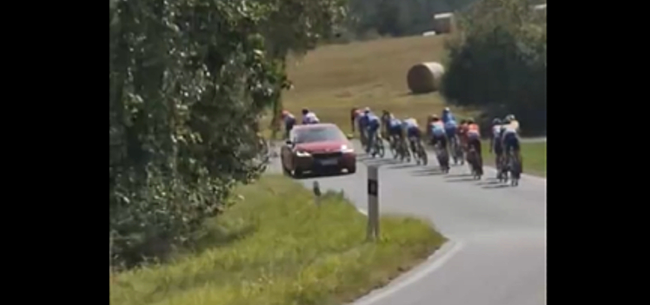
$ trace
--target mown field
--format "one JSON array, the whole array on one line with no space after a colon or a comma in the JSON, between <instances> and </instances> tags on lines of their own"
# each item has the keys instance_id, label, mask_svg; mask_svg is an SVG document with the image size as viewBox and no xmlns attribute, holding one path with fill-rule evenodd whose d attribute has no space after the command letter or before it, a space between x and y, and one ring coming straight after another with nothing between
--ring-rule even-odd
<instances>
[{"instance_id":1,"label":"mown field","mask_svg":"<svg viewBox=\"0 0 650 305\"><path fill-rule=\"evenodd\" d=\"M413 116L423 121L429 113L440 113L445 106L442 97L437 93L422 95L410 95L406 81L406 75L409 68L418 63L426 61L443 61L445 56L444 44L445 36L423 37L389 38L364 42L356 42L344 45L332 45L320 47L301 58L293 58L290 62L288 71L289 77L294 84L294 89L283 94L283 105L291 111L298 115L301 108L306 107L316 112L321 120L336 123L346 131L350 129L349 113L352 107L370 107L379 113L383 109L390 110L399 117ZM456 108L456 112L467 112Z\"/></svg>"},{"instance_id":2,"label":"mown field","mask_svg":"<svg viewBox=\"0 0 650 305\"><path fill-rule=\"evenodd\" d=\"M341 194L327 193L319 207L314 204L312 194L301 185L284 176L265 176L253 185L244 186L237 189L238 202L223 215L206 224L205 235L195 251L181 255L174 262L111 275L109 303L119 305L165 304L170 305L267 305L312 304L341 304L352 300L386 283L392 278L415 265L427 257L444 243L445 238L431 228L429 223L414 218L386 216L381 217L382 234L380 243L365 242L366 217L359 213Z\"/></svg>"}]
</instances>

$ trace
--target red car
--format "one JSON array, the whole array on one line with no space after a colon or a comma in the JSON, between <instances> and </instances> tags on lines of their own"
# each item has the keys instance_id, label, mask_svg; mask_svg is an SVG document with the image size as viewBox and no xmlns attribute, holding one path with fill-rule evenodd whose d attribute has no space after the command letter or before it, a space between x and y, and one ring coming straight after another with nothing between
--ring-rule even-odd
<instances>
[{"instance_id":1,"label":"red car","mask_svg":"<svg viewBox=\"0 0 650 305\"><path fill-rule=\"evenodd\" d=\"M340 171L345 168L349 174L356 173L356 154L350 141L336 125L328 123L321 124L297 125L291 130L289 139L281 150L281 159L283 170L289 173L295 177L299 177L305 172L311 172L315 173L330 170L335 170Z\"/></svg>"}]
</instances>

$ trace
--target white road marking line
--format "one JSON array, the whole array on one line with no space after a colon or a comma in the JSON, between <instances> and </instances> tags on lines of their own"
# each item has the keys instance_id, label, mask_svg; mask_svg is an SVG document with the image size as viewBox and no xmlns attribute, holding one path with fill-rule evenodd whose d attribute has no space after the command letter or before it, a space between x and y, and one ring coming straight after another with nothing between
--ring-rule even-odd
<instances>
[{"instance_id":1,"label":"white road marking line","mask_svg":"<svg viewBox=\"0 0 650 305\"><path fill-rule=\"evenodd\" d=\"M411 284L420 280L429 274L440 268L465 246L462 241L453 242L455 241L449 241L449 243L453 243L449 249L444 251L445 245L428 258L425 267L416 271L412 274L406 273L407 278L402 281L398 281L395 285L390 285L375 291L353 303L353 305L369 305L374 303L395 293L401 289Z\"/></svg>"}]
</instances>

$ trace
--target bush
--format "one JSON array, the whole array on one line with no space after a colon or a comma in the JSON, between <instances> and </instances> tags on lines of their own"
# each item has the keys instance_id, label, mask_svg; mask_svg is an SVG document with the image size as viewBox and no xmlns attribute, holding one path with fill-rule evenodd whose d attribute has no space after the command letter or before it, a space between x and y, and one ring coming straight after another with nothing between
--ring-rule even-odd
<instances>
[{"instance_id":1,"label":"bush","mask_svg":"<svg viewBox=\"0 0 650 305\"><path fill-rule=\"evenodd\" d=\"M270 41L282 41L284 50L305 51L322 37L327 37L335 21L340 18L341 0L321 0L305 11L306 0L255 1L111 0L109 7L110 34L109 39L109 189L111 262L129 267L138 264L145 258L163 256L177 245L187 244L204 219L218 215L227 204L230 189L236 184L256 178L264 169L264 145L258 132L260 116L270 107L278 108L280 92L286 84L283 53L278 54ZM273 23L296 28L297 34L271 36Z\"/></svg>"},{"instance_id":2,"label":"bush","mask_svg":"<svg viewBox=\"0 0 650 305\"><path fill-rule=\"evenodd\" d=\"M522 123L524 133L531 134L545 133L546 127L546 20L534 14L525 0L481 0L459 16L459 32L448 42L449 59L447 72L443 78L442 93L452 104L478 107L486 112L489 118L496 116L502 117L509 113L515 114Z\"/></svg>"}]
</instances>

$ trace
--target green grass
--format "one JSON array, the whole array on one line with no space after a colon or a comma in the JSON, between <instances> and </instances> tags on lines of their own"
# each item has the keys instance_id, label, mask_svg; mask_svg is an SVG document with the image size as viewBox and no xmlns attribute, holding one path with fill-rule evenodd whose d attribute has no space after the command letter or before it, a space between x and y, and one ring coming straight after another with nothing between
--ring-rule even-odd
<instances>
[{"instance_id":1,"label":"green grass","mask_svg":"<svg viewBox=\"0 0 650 305\"><path fill-rule=\"evenodd\" d=\"M433 230L428 222L406 217L383 216L381 220L381 242L365 242L366 217L361 214L338 193L327 193L320 207L314 204L311 193L300 185L283 176L266 176L253 185L240 187L237 191L240 200L223 215L207 224L209 234L203 239L202 251L185 256L171 263L143 268L113 275L110 286L110 304L123 305L165 304L170 305L228 305L249 304L253 305L338 304L350 301L387 282L427 257L444 243L445 238ZM233 240L223 245L224 238Z\"/></svg>"},{"instance_id":2,"label":"green grass","mask_svg":"<svg viewBox=\"0 0 650 305\"><path fill-rule=\"evenodd\" d=\"M544 177L546 177L546 142L530 143L523 142L521 145L521 151L523 159L523 165L524 173ZM494 155L488 153L489 141L485 140L483 143L483 149L484 161L486 165L494 165Z\"/></svg>"}]
</instances>

